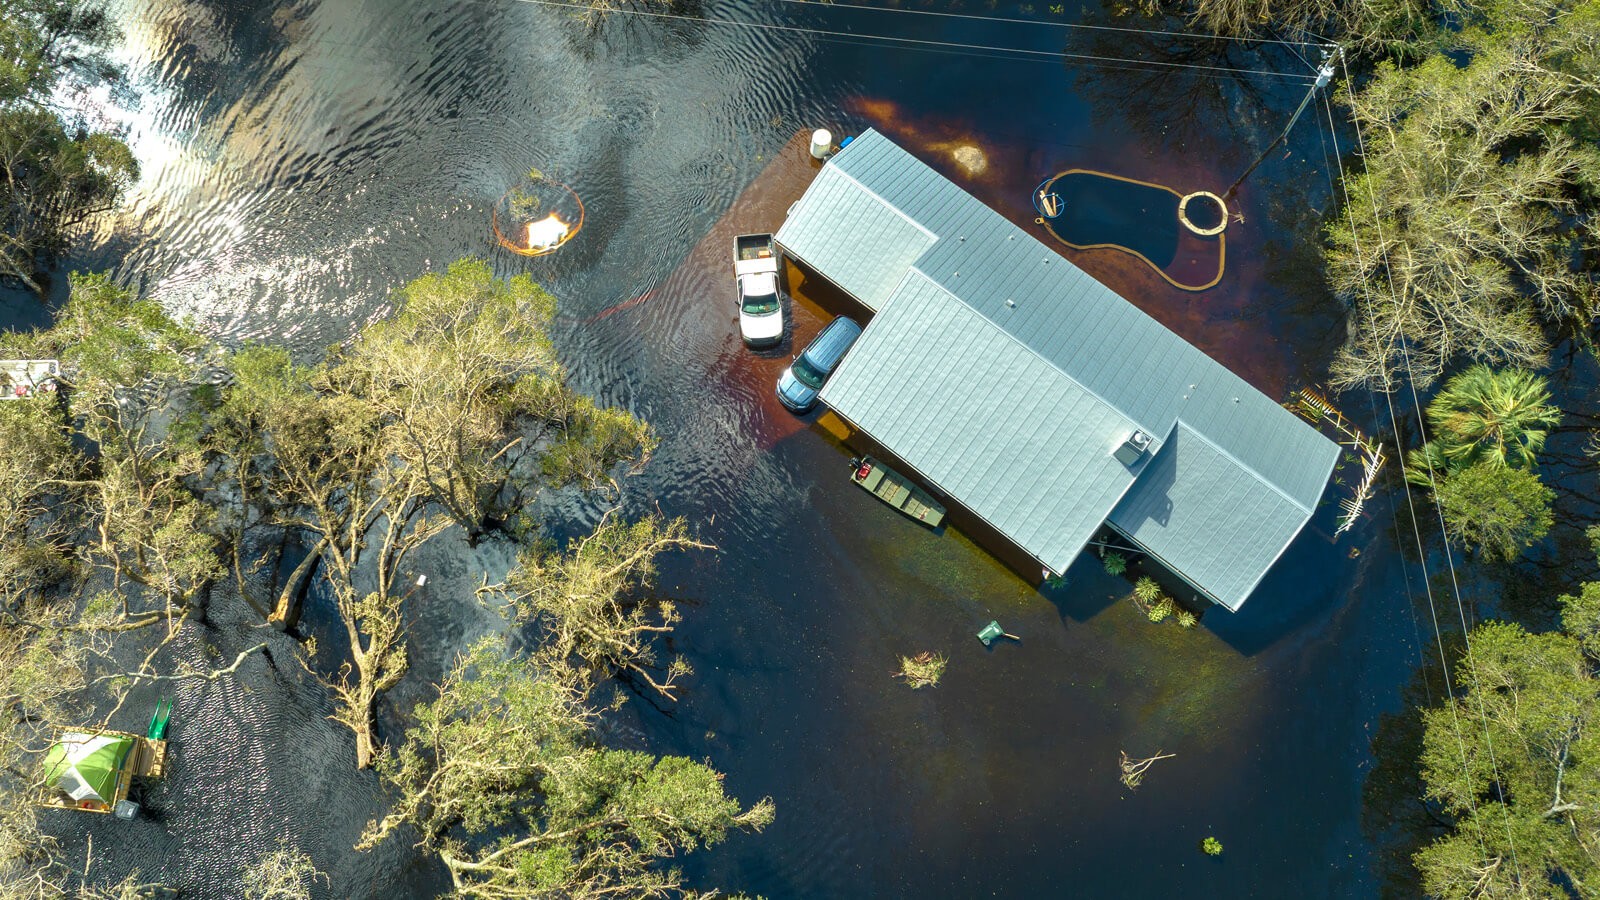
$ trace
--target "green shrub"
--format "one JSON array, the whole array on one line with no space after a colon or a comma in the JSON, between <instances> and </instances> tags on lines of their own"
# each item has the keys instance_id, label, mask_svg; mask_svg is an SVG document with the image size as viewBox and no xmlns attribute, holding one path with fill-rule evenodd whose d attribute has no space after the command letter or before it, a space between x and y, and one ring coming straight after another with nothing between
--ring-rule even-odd
<instances>
[{"instance_id":1,"label":"green shrub","mask_svg":"<svg viewBox=\"0 0 1600 900\"><path fill-rule=\"evenodd\" d=\"M1116 576L1122 575L1127 570L1127 561L1125 557L1114 551L1108 551L1103 556L1103 564L1105 572L1109 575Z\"/></svg>"},{"instance_id":2,"label":"green shrub","mask_svg":"<svg viewBox=\"0 0 1600 900\"><path fill-rule=\"evenodd\" d=\"M1198 617L1193 613L1187 610L1178 610L1176 614L1176 620L1179 625L1184 628L1192 628L1196 626L1198 622Z\"/></svg>"},{"instance_id":3,"label":"green shrub","mask_svg":"<svg viewBox=\"0 0 1600 900\"><path fill-rule=\"evenodd\" d=\"M1173 613L1175 607L1173 601L1168 597L1160 596L1156 601L1148 605L1146 612L1150 622L1157 623L1163 621Z\"/></svg>"},{"instance_id":4,"label":"green shrub","mask_svg":"<svg viewBox=\"0 0 1600 900\"><path fill-rule=\"evenodd\" d=\"M1201 848L1206 855L1213 856L1220 856L1223 851L1223 846L1219 840L1214 837L1208 836L1201 843Z\"/></svg>"},{"instance_id":5,"label":"green shrub","mask_svg":"<svg viewBox=\"0 0 1600 900\"><path fill-rule=\"evenodd\" d=\"M1152 579L1147 576L1139 578L1134 587L1134 597L1142 604L1147 605L1153 603L1162 596L1159 585Z\"/></svg>"}]
</instances>

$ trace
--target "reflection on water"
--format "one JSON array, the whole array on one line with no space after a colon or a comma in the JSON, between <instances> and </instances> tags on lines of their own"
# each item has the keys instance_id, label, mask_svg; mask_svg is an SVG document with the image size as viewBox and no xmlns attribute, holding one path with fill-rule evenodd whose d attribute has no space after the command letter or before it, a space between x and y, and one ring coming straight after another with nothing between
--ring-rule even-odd
<instances>
[{"instance_id":1,"label":"reflection on water","mask_svg":"<svg viewBox=\"0 0 1600 900\"><path fill-rule=\"evenodd\" d=\"M1261 137L1238 125L1279 94L1277 82L1034 59L884 46L881 42L613 17L593 31L542 5L484 0L434 0L400 7L371 0L123 0L131 57L148 97L130 122L146 173L125 214L106 224L75 264L107 267L230 343L271 336L311 355L389 310L389 291L421 271L472 253L547 284L563 304L556 341L578 385L655 423L663 443L647 472L627 484L631 504L690 516L720 550L667 560L661 589L686 601L686 620L672 643L698 670L681 703L665 712L637 702L614 727L656 750L711 758L742 799L775 796L775 826L684 861L694 878L773 897L910 896L1133 896L1154 894L1351 896L1370 892L1356 799L1369 719L1393 703L1410 651L1398 643L1394 559L1372 546L1354 563L1328 539L1332 513L1320 514L1238 616L1208 615L1197 631L1149 625L1125 600L1130 584L1081 559L1064 587L1039 592L953 529L931 534L847 484L844 449L821 423L790 418L771 398L785 355L751 355L738 341L724 241L700 260L690 251L797 129L881 127L1016 222L1032 223L1029 194L1041 174L1081 165L1196 188L1225 183ZM286 652L248 665L246 678L182 695L174 738L196 765L161 788L160 815L106 851L106 863L172 873L192 897L232 897L236 858L290 835L331 875L325 896L429 896L441 874L394 841L374 857L347 852L357 830L383 805L372 777L349 772L349 738L326 721L326 700L288 673ZM1299 157L1268 161L1242 198L1249 227L1230 226L1229 279L1198 304L1134 261L1075 255L1079 264L1272 395L1315 378L1337 341L1338 307L1312 286L1288 309L1271 288L1279 248L1313 239L1323 174ZM717 17L1059 50L1066 31L797 4L727 3ZM558 253L531 261L493 248L490 207L531 166L558 173L586 203L584 231ZM465 597L440 599L413 654L423 676L484 627ZM947 651L951 666L939 688L913 693L890 677L899 653ZM1131 797L1117 780L1118 751L1144 755L1174 751ZM1253 70L1287 66L1286 51L1211 46L1202 53ZM220 610L212 638L227 657L260 638ZM1024 640L985 651L972 634L993 617ZM1225 859L1203 865L1194 843L1213 832L1229 846ZM383 711L386 724L427 690L414 678ZM434 562L464 584L482 563L461 557ZM817 311L796 308L793 344L821 324ZM1168 38L1137 53L1189 57ZM1118 55L1111 35L1095 33L1095 55ZM96 855L118 838L96 825Z\"/></svg>"}]
</instances>

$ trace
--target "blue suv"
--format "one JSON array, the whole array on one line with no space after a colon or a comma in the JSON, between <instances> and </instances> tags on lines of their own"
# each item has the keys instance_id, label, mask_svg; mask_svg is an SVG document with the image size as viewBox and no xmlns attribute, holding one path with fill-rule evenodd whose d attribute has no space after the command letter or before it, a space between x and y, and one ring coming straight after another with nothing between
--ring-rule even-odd
<instances>
[{"instance_id":1,"label":"blue suv","mask_svg":"<svg viewBox=\"0 0 1600 900\"><path fill-rule=\"evenodd\" d=\"M815 406L818 394L829 377L862 332L862 327L852 319L841 315L828 324L806 347L778 379L776 392L779 399L787 409L798 414L806 413Z\"/></svg>"}]
</instances>

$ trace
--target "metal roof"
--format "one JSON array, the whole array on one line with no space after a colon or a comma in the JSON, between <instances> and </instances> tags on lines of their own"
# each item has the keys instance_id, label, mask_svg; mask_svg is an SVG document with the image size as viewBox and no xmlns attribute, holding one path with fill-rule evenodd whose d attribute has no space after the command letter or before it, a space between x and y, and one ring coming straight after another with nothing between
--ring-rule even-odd
<instances>
[{"instance_id":1,"label":"metal roof","mask_svg":"<svg viewBox=\"0 0 1600 900\"><path fill-rule=\"evenodd\" d=\"M1065 571L1101 522L1108 520L1218 602L1235 610L1311 516L1338 456L1337 445L1131 304L875 131L868 131L828 161L775 237L781 248L879 312L820 394L823 402L918 470L927 481L984 518L1053 571ZM1126 469L1109 455L1136 427L1154 439L1140 468Z\"/></svg>"},{"instance_id":2,"label":"metal roof","mask_svg":"<svg viewBox=\"0 0 1600 900\"><path fill-rule=\"evenodd\" d=\"M959 298L913 271L846 358L855 378L837 370L823 389L829 406L917 469L924 479L988 519L990 510L1005 512L994 521L1009 537L1044 561L1071 561L1100 526L1107 512L1134 482L1134 474L1109 454L1134 428L1134 422L990 325ZM1006 398L1003 416L987 417L979 429L967 415L950 415L948 411L987 410L997 396ZM887 384L871 373L894 372ZM873 332L893 338L867 341Z\"/></svg>"},{"instance_id":3,"label":"metal roof","mask_svg":"<svg viewBox=\"0 0 1600 900\"><path fill-rule=\"evenodd\" d=\"M1199 586L1228 608L1237 610L1314 510L1314 502L1309 506L1279 491L1180 419L1170 437L1107 519L1121 532L1156 554L1163 563Z\"/></svg>"}]
</instances>

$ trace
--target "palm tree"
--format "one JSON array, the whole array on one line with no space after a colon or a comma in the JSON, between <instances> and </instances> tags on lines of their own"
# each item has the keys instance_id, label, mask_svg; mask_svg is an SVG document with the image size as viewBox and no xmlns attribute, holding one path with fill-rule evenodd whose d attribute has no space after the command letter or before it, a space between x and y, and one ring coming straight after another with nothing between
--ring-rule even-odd
<instances>
[{"instance_id":1,"label":"palm tree","mask_svg":"<svg viewBox=\"0 0 1600 900\"><path fill-rule=\"evenodd\" d=\"M1451 378L1428 406L1426 412L1433 439L1423 449L1423 455L1431 461L1443 463L1445 469L1454 473L1480 462L1515 468L1532 468L1550 430L1560 422L1560 410L1549 403L1550 395L1545 378L1523 369L1495 370L1481 363Z\"/></svg>"}]
</instances>

